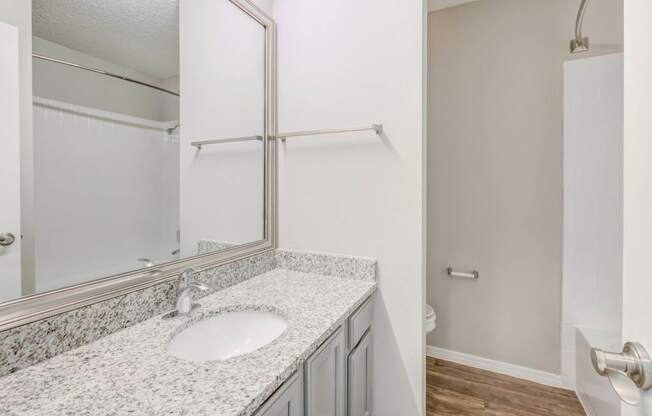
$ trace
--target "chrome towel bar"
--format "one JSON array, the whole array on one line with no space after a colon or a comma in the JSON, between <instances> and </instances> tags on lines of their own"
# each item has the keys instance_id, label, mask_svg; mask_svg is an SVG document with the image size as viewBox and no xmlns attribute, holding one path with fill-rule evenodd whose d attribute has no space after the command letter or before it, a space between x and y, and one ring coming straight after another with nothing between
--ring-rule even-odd
<instances>
[{"instance_id":1,"label":"chrome towel bar","mask_svg":"<svg viewBox=\"0 0 652 416\"><path fill-rule=\"evenodd\" d=\"M284 133L279 133L275 137L284 141L286 138L293 137L304 136L317 135L332 134L352 132L372 130L378 135L381 135L383 132L383 124L371 124L370 126L364 127L359 127L339 129L328 129L316 130L300 131Z\"/></svg>"},{"instance_id":2,"label":"chrome towel bar","mask_svg":"<svg viewBox=\"0 0 652 416\"><path fill-rule=\"evenodd\" d=\"M479 271L475 270L471 272L461 272L453 270L453 268L449 267L447 269L447 273L450 277L455 278L474 279L479 279Z\"/></svg>"},{"instance_id":3,"label":"chrome towel bar","mask_svg":"<svg viewBox=\"0 0 652 416\"><path fill-rule=\"evenodd\" d=\"M287 138L294 137L316 135L334 134L361 131L373 131L378 135L383 133L383 124L372 124L367 127L359 127L340 129L332 129L312 130L283 133L278 134L274 137L283 141ZM196 147L200 150L203 145L228 143L248 141L258 140L262 140L263 136L244 136L246 137L241 137L195 141L191 142L191 145Z\"/></svg>"},{"instance_id":4,"label":"chrome towel bar","mask_svg":"<svg viewBox=\"0 0 652 416\"><path fill-rule=\"evenodd\" d=\"M239 137L219 139L212 139L197 141L192 141L190 144L200 149L205 145L216 144L232 143L236 142L255 141L255 140L262 141L264 136L245 136L243 137Z\"/></svg>"}]
</instances>

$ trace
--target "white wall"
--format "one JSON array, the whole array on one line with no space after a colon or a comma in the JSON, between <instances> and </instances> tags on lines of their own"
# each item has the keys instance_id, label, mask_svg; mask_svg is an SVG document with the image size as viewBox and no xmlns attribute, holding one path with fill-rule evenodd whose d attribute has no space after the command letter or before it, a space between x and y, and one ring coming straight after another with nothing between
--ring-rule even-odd
<instances>
[{"instance_id":1,"label":"white wall","mask_svg":"<svg viewBox=\"0 0 652 416\"><path fill-rule=\"evenodd\" d=\"M21 184L21 230L23 237L21 242L22 260L23 294L32 293L34 284L34 235L33 226L34 216L33 187L34 179L32 119L32 44L31 27L32 23L31 8L31 2L22 0L1 0L0 5L0 20L17 27L19 31L20 107L20 130L21 144L20 148L21 166L20 180Z\"/></svg>"},{"instance_id":2,"label":"white wall","mask_svg":"<svg viewBox=\"0 0 652 416\"><path fill-rule=\"evenodd\" d=\"M273 11L274 1L276 0L251 0L252 4L253 3L265 13L270 17L274 16L273 15Z\"/></svg>"},{"instance_id":3,"label":"white wall","mask_svg":"<svg viewBox=\"0 0 652 416\"><path fill-rule=\"evenodd\" d=\"M179 119L179 98L175 96L147 87L56 63L33 59L33 92L35 96L42 97L112 112L159 121L171 121ZM33 41L34 53L100 69L173 90L178 92L178 81L176 86L174 80L160 80L124 66L115 64L40 38L34 36Z\"/></svg>"},{"instance_id":4,"label":"white wall","mask_svg":"<svg viewBox=\"0 0 652 416\"><path fill-rule=\"evenodd\" d=\"M254 20L228 1L198 0L180 3L181 93L185 98L181 103L181 226L182 233L181 254L185 256L197 253L197 240L206 239L234 243L242 243L260 240L263 236L263 148L261 141L210 145L198 150L190 145L191 141L257 135L264 135L264 28Z\"/></svg>"},{"instance_id":5,"label":"white wall","mask_svg":"<svg viewBox=\"0 0 652 416\"><path fill-rule=\"evenodd\" d=\"M625 60L624 115L624 232L623 243L624 247L623 262L623 340L641 342L648 350L652 352L652 315L649 308L652 291L652 255L652 183L652 124L649 119L652 112L652 32L652 3L648 0L627 0L625 4ZM644 403L638 407L623 405L623 416L649 416L652 412L652 390L642 393Z\"/></svg>"},{"instance_id":6,"label":"white wall","mask_svg":"<svg viewBox=\"0 0 652 416\"><path fill-rule=\"evenodd\" d=\"M564 191L562 317L562 376L566 385L574 386L576 327L584 327L609 333L618 339L622 325L622 215L623 53L569 61L564 64L564 106L563 187ZM593 345L599 349L608 346Z\"/></svg>"},{"instance_id":7,"label":"white wall","mask_svg":"<svg viewBox=\"0 0 652 416\"><path fill-rule=\"evenodd\" d=\"M279 130L286 131L342 127L384 123L386 134L380 138L369 132L288 139L287 144L279 146L279 243L281 247L377 257L379 292L376 298L374 333L374 416L408 416L424 414L424 263L423 173L424 143L424 2L417 0L335 0L326 2L315 0L275 0L274 16L278 24Z\"/></svg>"},{"instance_id":8,"label":"white wall","mask_svg":"<svg viewBox=\"0 0 652 416\"><path fill-rule=\"evenodd\" d=\"M147 258L160 261L172 258L171 252L177 248L176 234L179 224L178 192L179 152L178 139L168 137L164 129L137 126L123 123L118 115L102 114L103 119L49 106L35 105L34 112L35 177L36 291L40 292L142 267L137 258ZM155 126L160 123L142 120L143 125ZM82 108L84 112L97 113L94 109Z\"/></svg>"},{"instance_id":9,"label":"white wall","mask_svg":"<svg viewBox=\"0 0 652 416\"><path fill-rule=\"evenodd\" d=\"M55 63L33 59L33 92L35 97L80 106L85 114L102 115L103 119L36 105L34 110L35 206L35 293L50 290L112 274L142 267L139 257L160 261L173 258L170 253L177 248L176 233L179 227L179 138L169 140L160 125L179 119L179 98L150 88ZM178 91L178 78L162 81L136 71L37 37L32 37L34 53L108 71ZM145 125L158 125L157 129L142 128L120 122L120 115L142 118Z\"/></svg>"},{"instance_id":10,"label":"white wall","mask_svg":"<svg viewBox=\"0 0 652 416\"><path fill-rule=\"evenodd\" d=\"M34 227L35 220L34 205L34 161L32 107L33 94L32 59L31 2L20 0L2 0L0 4L0 20L19 27L20 69L21 78L20 85L20 96L21 172L21 225L23 237L21 242L22 248L22 294L33 294L35 283L35 269L34 248L35 244ZM102 96L120 96L120 90L124 82L115 79L121 86L116 85L99 95L94 91L95 97ZM37 76L36 84L54 74L57 70L52 68L52 71ZM65 87L71 92L81 95L89 90L71 88L69 83ZM55 87L64 85L60 79L50 79L49 87Z\"/></svg>"}]
</instances>

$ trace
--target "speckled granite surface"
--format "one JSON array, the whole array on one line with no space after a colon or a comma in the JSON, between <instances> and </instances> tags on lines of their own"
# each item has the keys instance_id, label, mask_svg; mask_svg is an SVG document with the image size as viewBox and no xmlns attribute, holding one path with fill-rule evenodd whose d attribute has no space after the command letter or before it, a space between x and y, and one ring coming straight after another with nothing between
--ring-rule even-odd
<instances>
[{"instance_id":1,"label":"speckled granite surface","mask_svg":"<svg viewBox=\"0 0 652 416\"><path fill-rule=\"evenodd\" d=\"M276 267L289 270L298 271L363 280L375 281L376 271L376 259L363 257L358 257L343 255L339 255L283 249L276 249Z\"/></svg>"},{"instance_id":2,"label":"speckled granite surface","mask_svg":"<svg viewBox=\"0 0 652 416\"><path fill-rule=\"evenodd\" d=\"M226 242L210 240L206 239L202 239L197 242L197 254L199 255L204 254L211 253L224 250L228 248L231 248L238 245L237 243Z\"/></svg>"},{"instance_id":3,"label":"speckled granite surface","mask_svg":"<svg viewBox=\"0 0 652 416\"><path fill-rule=\"evenodd\" d=\"M171 415L250 416L278 386L297 369L302 363L376 288L373 280L350 279L277 269L225 289L202 299L202 307L189 318L162 319L155 317L94 342L0 379L0 391L4 393L0 406L0 415ZM288 320L289 326L285 333L270 344L252 353L224 361L192 363L169 356L164 349L172 334L187 323L188 319L197 320L231 308L242 308L244 304L250 308L277 308Z\"/></svg>"},{"instance_id":4,"label":"speckled granite surface","mask_svg":"<svg viewBox=\"0 0 652 416\"><path fill-rule=\"evenodd\" d=\"M277 267L276 262L275 253L272 251L262 254L246 258L230 263L199 273L196 277L197 281L207 284L210 288L208 294L212 293L242 282L253 277L272 270Z\"/></svg>"},{"instance_id":5,"label":"speckled granite surface","mask_svg":"<svg viewBox=\"0 0 652 416\"><path fill-rule=\"evenodd\" d=\"M0 332L0 377L14 372L91 342L172 309L176 292L176 283L166 283L75 310L9 330ZM344 256L280 249L233 262L201 273L197 276L197 280L207 284L210 288L210 294L276 268L364 280L375 280L375 259L348 256Z\"/></svg>"},{"instance_id":6,"label":"speckled granite surface","mask_svg":"<svg viewBox=\"0 0 652 416\"><path fill-rule=\"evenodd\" d=\"M132 293L58 315L26 325L0 332L0 377L101 338L109 334L143 321L173 308L173 299L177 284L168 283Z\"/></svg>"},{"instance_id":7,"label":"speckled granite surface","mask_svg":"<svg viewBox=\"0 0 652 416\"><path fill-rule=\"evenodd\" d=\"M162 284L68 312L16 328L0 332L0 376L6 375L98 339L172 309L175 301L176 282ZM276 268L275 252L269 252L223 265L199 274L196 279L209 285L212 293Z\"/></svg>"}]
</instances>

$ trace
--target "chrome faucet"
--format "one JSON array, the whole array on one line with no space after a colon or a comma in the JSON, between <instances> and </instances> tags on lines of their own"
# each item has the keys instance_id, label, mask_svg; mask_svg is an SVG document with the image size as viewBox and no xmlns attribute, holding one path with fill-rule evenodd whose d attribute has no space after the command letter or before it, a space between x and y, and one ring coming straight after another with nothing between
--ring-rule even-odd
<instances>
[{"instance_id":1,"label":"chrome faucet","mask_svg":"<svg viewBox=\"0 0 652 416\"><path fill-rule=\"evenodd\" d=\"M190 268L185 270L180 274L179 281L179 288L177 294L176 308L175 310L177 315L188 315L192 309L192 301L191 294L195 291L206 292L210 288L206 285L201 283L189 283L190 278L195 271L196 270Z\"/></svg>"}]
</instances>

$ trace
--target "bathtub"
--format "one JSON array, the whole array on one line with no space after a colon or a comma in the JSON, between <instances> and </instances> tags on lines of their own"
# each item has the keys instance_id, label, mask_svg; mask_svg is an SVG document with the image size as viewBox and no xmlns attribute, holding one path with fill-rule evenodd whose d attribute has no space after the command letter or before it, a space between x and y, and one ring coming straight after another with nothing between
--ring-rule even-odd
<instances>
[{"instance_id":1,"label":"bathtub","mask_svg":"<svg viewBox=\"0 0 652 416\"><path fill-rule=\"evenodd\" d=\"M592 367L590 356L590 351L593 347L611 351L620 351L622 347L621 337L619 333L586 328L576 328L575 384L578 397L588 416L621 416L621 403L619 398L613 390L607 378L599 376Z\"/></svg>"}]
</instances>

